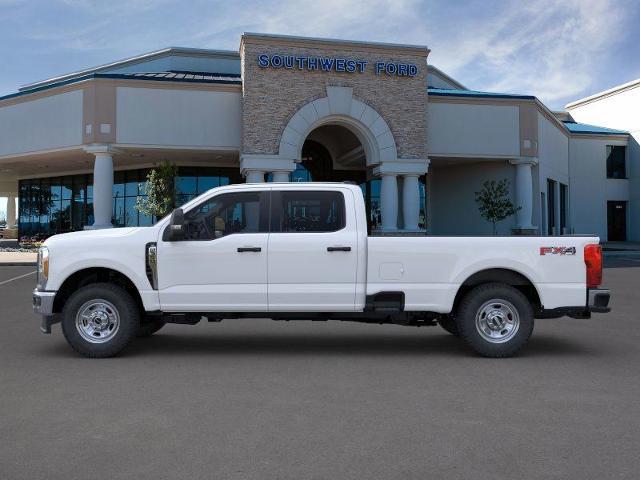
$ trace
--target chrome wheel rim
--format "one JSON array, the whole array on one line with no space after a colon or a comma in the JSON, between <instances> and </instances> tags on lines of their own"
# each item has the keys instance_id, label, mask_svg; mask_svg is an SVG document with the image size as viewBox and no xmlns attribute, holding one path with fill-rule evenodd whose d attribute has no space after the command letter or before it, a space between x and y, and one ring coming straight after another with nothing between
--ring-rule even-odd
<instances>
[{"instance_id":1,"label":"chrome wheel rim","mask_svg":"<svg viewBox=\"0 0 640 480\"><path fill-rule=\"evenodd\" d=\"M519 329L520 321L518 312L514 305L507 301L502 299L491 299L483 304L478 310L476 316L476 328L481 337L485 340L491 343L502 343L507 342L515 336Z\"/></svg>"},{"instance_id":2,"label":"chrome wheel rim","mask_svg":"<svg viewBox=\"0 0 640 480\"><path fill-rule=\"evenodd\" d=\"M117 309L112 303L103 299L94 299L85 303L80 307L76 316L76 329L83 339L91 343L105 343L112 339L118 332L120 325L120 317Z\"/></svg>"}]
</instances>

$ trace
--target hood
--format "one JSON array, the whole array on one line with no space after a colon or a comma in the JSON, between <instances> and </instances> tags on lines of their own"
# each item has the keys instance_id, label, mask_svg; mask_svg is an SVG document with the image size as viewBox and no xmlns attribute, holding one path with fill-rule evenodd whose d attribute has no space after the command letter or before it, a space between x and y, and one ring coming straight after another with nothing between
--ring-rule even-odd
<instances>
[{"instance_id":1,"label":"hood","mask_svg":"<svg viewBox=\"0 0 640 480\"><path fill-rule=\"evenodd\" d=\"M153 227L127 227L123 228L112 228L92 230L86 230L60 234L49 237L43 244L49 248L61 245L99 244L105 241L121 239L136 236L144 232L145 236L152 234L152 231L157 230Z\"/></svg>"}]
</instances>

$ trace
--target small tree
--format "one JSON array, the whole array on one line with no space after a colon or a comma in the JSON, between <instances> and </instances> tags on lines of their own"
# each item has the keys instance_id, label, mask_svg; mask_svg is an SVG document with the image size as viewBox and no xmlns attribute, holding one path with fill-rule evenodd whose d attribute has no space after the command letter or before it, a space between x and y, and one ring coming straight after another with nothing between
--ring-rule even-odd
<instances>
[{"instance_id":1,"label":"small tree","mask_svg":"<svg viewBox=\"0 0 640 480\"><path fill-rule=\"evenodd\" d=\"M169 161L163 161L148 173L146 186L141 185L146 197L137 196L136 209L145 215L159 217L163 217L171 212L176 207L176 201L175 178L177 174L177 167Z\"/></svg>"},{"instance_id":2,"label":"small tree","mask_svg":"<svg viewBox=\"0 0 640 480\"><path fill-rule=\"evenodd\" d=\"M475 200L478 205L479 212L483 218L492 223L493 235L497 235L497 223L515 214L522 207L515 207L510 198L508 179L504 179L497 182L493 180L484 182L481 191L475 193Z\"/></svg>"}]
</instances>

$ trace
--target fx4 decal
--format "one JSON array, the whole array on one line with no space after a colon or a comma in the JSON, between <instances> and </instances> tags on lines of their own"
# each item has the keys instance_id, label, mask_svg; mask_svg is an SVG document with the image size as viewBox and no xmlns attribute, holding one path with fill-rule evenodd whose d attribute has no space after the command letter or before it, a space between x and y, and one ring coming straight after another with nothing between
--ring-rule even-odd
<instances>
[{"instance_id":1,"label":"fx4 decal","mask_svg":"<svg viewBox=\"0 0 640 480\"><path fill-rule=\"evenodd\" d=\"M576 247L540 247L540 255L542 256L550 254L553 255L576 255Z\"/></svg>"}]
</instances>

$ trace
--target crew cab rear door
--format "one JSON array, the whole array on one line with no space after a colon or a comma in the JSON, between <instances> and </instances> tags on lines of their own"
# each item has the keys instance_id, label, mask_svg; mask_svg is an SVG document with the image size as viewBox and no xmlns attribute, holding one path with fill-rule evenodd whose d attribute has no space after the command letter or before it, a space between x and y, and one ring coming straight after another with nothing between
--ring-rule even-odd
<instances>
[{"instance_id":1,"label":"crew cab rear door","mask_svg":"<svg viewBox=\"0 0 640 480\"><path fill-rule=\"evenodd\" d=\"M297 311L353 311L355 307L355 295L358 255L357 231L353 195L349 189L319 189L307 188L297 190L293 186L273 191L271 202L271 232L269 237L268 280L268 292L269 312Z\"/></svg>"}]
</instances>

